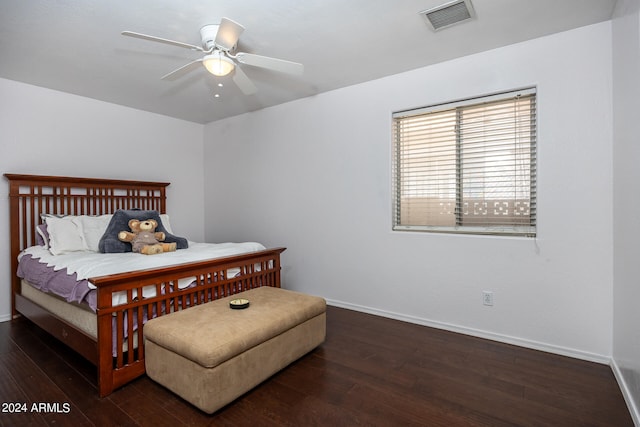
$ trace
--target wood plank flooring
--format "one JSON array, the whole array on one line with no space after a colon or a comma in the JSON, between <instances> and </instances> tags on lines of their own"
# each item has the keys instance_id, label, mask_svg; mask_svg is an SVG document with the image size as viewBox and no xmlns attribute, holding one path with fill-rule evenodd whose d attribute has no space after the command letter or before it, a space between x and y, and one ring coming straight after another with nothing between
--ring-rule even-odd
<instances>
[{"instance_id":1,"label":"wood plank flooring","mask_svg":"<svg viewBox=\"0 0 640 427\"><path fill-rule=\"evenodd\" d=\"M146 377L142 377L105 398L98 398L93 366L26 320L0 323L0 426L248 426L617 426L634 426L611 370L608 366L564 357L329 306L327 314L327 340L323 345L213 415L203 413ZM9 413L16 403L26 405L26 413Z\"/></svg>"}]
</instances>

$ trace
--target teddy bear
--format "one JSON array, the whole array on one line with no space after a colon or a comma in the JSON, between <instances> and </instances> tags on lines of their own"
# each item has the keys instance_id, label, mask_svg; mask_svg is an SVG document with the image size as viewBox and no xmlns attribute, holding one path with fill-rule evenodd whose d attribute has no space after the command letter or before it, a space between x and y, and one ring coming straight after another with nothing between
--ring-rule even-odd
<instances>
[{"instance_id":1,"label":"teddy bear","mask_svg":"<svg viewBox=\"0 0 640 427\"><path fill-rule=\"evenodd\" d=\"M156 232L155 230L158 225L157 221L150 219L142 221L135 219L131 219L128 223L131 232L125 231L118 232L118 239L124 242L130 242L132 245L132 251L138 253L149 255L175 251L177 246L175 242L171 243L163 243L165 236L165 232Z\"/></svg>"}]
</instances>

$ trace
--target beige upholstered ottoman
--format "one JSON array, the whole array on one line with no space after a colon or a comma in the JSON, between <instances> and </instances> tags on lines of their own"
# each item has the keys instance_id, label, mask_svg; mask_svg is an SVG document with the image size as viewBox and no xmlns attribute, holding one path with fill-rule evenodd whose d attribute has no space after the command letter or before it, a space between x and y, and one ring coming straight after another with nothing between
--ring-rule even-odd
<instances>
[{"instance_id":1,"label":"beige upholstered ottoman","mask_svg":"<svg viewBox=\"0 0 640 427\"><path fill-rule=\"evenodd\" d=\"M148 376L207 413L212 413L235 399L316 347L324 341L326 329L326 304L323 298L307 295L274 287L262 287L150 320L144 325L146 371ZM250 301L249 308L238 310L229 308L230 299L244 298Z\"/></svg>"}]
</instances>

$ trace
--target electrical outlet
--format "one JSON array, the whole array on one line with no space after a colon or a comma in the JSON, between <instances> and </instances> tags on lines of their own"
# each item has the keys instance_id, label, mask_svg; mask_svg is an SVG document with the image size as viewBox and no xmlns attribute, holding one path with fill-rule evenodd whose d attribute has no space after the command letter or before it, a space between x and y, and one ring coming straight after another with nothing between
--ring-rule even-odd
<instances>
[{"instance_id":1,"label":"electrical outlet","mask_svg":"<svg viewBox=\"0 0 640 427\"><path fill-rule=\"evenodd\" d=\"M493 297L493 292L489 291L483 291L482 294L483 300L483 304L487 306L493 306L494 302Z\"/></svg>"}]
</instances>

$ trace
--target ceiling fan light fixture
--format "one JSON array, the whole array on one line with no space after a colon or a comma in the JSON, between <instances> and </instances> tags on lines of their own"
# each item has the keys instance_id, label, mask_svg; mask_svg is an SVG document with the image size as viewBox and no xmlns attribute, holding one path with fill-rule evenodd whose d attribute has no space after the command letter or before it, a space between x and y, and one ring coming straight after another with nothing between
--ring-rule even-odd
<instances>
[{"instance_id":1,"label":"ceiling fan light fixture","mask_svg":"<svg viewBox=\"0 0 640 427\"><path fill-rule=\"evenodd\" d=\"M228 75L232 71L234 70L235 66L234 62L219 51L214 51L211 55L206 55L203 59L203 63L206 69L212 74L220 77Z\"/></svg>"}]
</instances>

